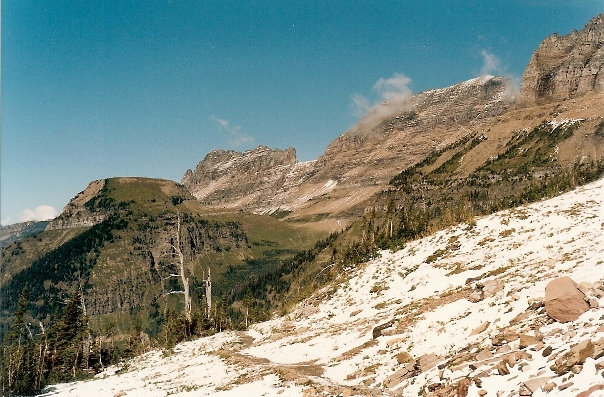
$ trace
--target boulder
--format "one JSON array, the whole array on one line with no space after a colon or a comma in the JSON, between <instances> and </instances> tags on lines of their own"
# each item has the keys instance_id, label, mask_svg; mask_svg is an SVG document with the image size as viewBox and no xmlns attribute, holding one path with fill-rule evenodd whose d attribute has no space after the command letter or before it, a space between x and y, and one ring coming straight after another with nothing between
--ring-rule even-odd
<instances>
[{"instance_id":1,"label":"boulder","mask_svg":"<svg viewBox=\"0 0 604 397\"><path fill-rule=\"evenodd\" d=\"M567 322L576 320L582 314L589 310L589 306L585 300L585 295L578 288L576 283L568 277L561 277L549 282L546 287L545 308L548 316L553 319L559 322Z\"/></svg>"},{"instance_id":2,"label":"boulder","mask_svg":"<svg viewBox=\"0 0 604 397\"><path fill-rule=\"evenodd\" d=\"M408 353L406 352L402 352L396 355L396 359L399 364L408 363L414 362L414 361L413 357Z\"/></svg>"}]
</instances>

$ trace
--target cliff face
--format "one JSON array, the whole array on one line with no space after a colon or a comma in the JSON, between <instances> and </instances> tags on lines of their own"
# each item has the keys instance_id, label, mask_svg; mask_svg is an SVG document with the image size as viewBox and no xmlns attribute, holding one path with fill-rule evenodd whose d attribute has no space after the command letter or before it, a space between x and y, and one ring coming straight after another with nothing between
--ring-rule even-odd
<instances>
[{"instance_id":1,"label":"cliff face","mask_svg":"<svg viewBox=\"0 0 604 397\"><path fill-rule=\"evenodd\" d=\"M78 194L73 198L69 202L58 217L50 221L45 230L55 230L70 229L82 227L90 227L103 221L107 217L107 213L95 211L88 203L95 197L101 193L105 186L106 180L98 180L90 183L86 189Z\"/></svg>"},{"instance_id":2,"label":"cliff face","mask_svg":"<svg viewBox=\"0 0 604 397\"><path fill-rule=\"evenodd\" d=\"M296 156L295 149L291 148L285 150L273 149L263 146L259 146L255 149L243 152L216 150L211 152L199 163L194 171L188 169L181 181L202 204L228 208L256 208L265 203L269 196L274 196L285 187L299 183L307 177L310 168L307 163L298 163Z\"/></svg>"},{"instance_id":3,"label":"cliff face","mask_svg":"<svg viewBox=\"0 0 604 397\"><path fill-rule=\"evenodd\" d=\"M583 29L563 36L555 34L546 38L539 46L533 55L524 73L519 101L520 105L527 106L572 98L594 91L604 91L604 14L600 14L587 23Z\"/></svg>"}]
</instances>

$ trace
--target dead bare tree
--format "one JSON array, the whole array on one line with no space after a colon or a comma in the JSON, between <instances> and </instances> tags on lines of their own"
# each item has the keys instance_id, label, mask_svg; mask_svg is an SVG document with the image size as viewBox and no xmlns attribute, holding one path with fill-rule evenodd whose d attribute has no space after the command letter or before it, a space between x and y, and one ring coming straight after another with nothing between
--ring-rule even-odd
<instances>
[{"instance_id":1,"label":"dead bare tree","mask_svg":"<svg viewBox=\"0 0 604 397\"><path fill-rule=\"evenodd\" d=\"M179 274L171 274L167 277L180 277L181 282L183 286L183 291L171 291L166 294L183 294L184 298L185 308L185 315L186 319L189 324L191 323L191 299L189 285L189 280L187 276L186 278L185 271L184 256L181 249L181 240L180 236L181 232L181 220L180 213L177 213L177 230L175 242L170 245L178 257L178 264Z\"/></svg>"},{"instance_id":2,"label":"dead bare tree","mask_svg":"<svg viewBox=\"0 0 604 397\"><path fill-rule=\"evenodd\" d=\"M206 280L205 281L206 296L207 310L207 317L210 318L211 308L212 303L211 278L210 268L208 268L208 276Z\"/></svg>"}]
</instances>

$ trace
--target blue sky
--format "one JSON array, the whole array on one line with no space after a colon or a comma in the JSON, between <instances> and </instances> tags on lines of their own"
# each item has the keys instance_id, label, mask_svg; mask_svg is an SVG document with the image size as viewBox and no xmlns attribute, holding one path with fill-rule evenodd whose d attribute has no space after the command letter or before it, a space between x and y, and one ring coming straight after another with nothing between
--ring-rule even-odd
<instances>
[{"instance_id":1,"label":"blue sky","mask_svg":"<svg viewBox=\"0 0 604 397\"><path fill-rule=\"evenodd\" d=\"M604 1L513 0L497 1L324 1L90 0L3 0L2 5L2 59L1 222L6 224L53 215L92 180L115 176L145 176L180 180L187 168L193 168L213 148L245 150L261 144L278 148L296 147L300 161L317 158L329 143L359 119L359 97L369 104L379 100L380 93L372 89L379 80L402 83L395 87L416 92L450 85L486 73L520 77L535 48L546 35L580 29L590 18L604 11Z\"/></svg>"}]
</instances>

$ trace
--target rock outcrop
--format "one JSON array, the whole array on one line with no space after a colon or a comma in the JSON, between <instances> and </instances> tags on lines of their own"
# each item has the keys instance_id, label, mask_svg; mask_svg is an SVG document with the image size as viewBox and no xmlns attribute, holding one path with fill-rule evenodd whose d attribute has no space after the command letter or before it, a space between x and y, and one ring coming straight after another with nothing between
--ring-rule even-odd
<instances>
[{"instance_id":1,"label":"rock outcrop","mask_svg":"<svg viewBox=\"0 0 604 397\"><path fill-rule=\"evenodd\" d=\"M524 73L519 101L520 105L527 106L572 98L594 91L604 91L604 14L600 14L587 23L584 29L562 36L555 34L546 38L540 45L533 55Z\"/></svg>"},{"instance_id":2,"label":"rock outcrop","mask_svg":"<svg viewBox=\"0 0 604 397\"><path fill-rule=\"evenodd\" d=\"M65 207L60 215L54 219L50 221L45 230L54 230L69 229L83 227L90 227L103 221L107 216L107 212L95 212L88 203L92 200L105 188L106 180L97 180L90 183L85 190L77 194Z\"/></svg>"},{"instance_id":3,"label":"rock outcrop","mask_svg":"<svg viewBox=\"0 0 604 397\"><path fill-rule=\"evenodd\" d=\"M202 204L227 208L256 209L261 207L280 191L299 184L308 177L308 171L313 169L306 163L301 163L297 161L295 149L291 148L285 150L273 149L263 146L243 152L216 150L212 151L198 164L194 171L188 169L181 181Z\"/></svg>"},{"instance_id":4,"label":"rock outcrop","mask_svg":"<svg viewBox=\"0 0 604 397\"><path fill-rule=\"evenodd\" d=\"M590 309L585 299L585 295L578 288L576 283L568 277L561 277L552 281L546 286L545 307L548 316L559 322L567 322L576 320L580 315Z\"/></svg>"}]
</instances>

